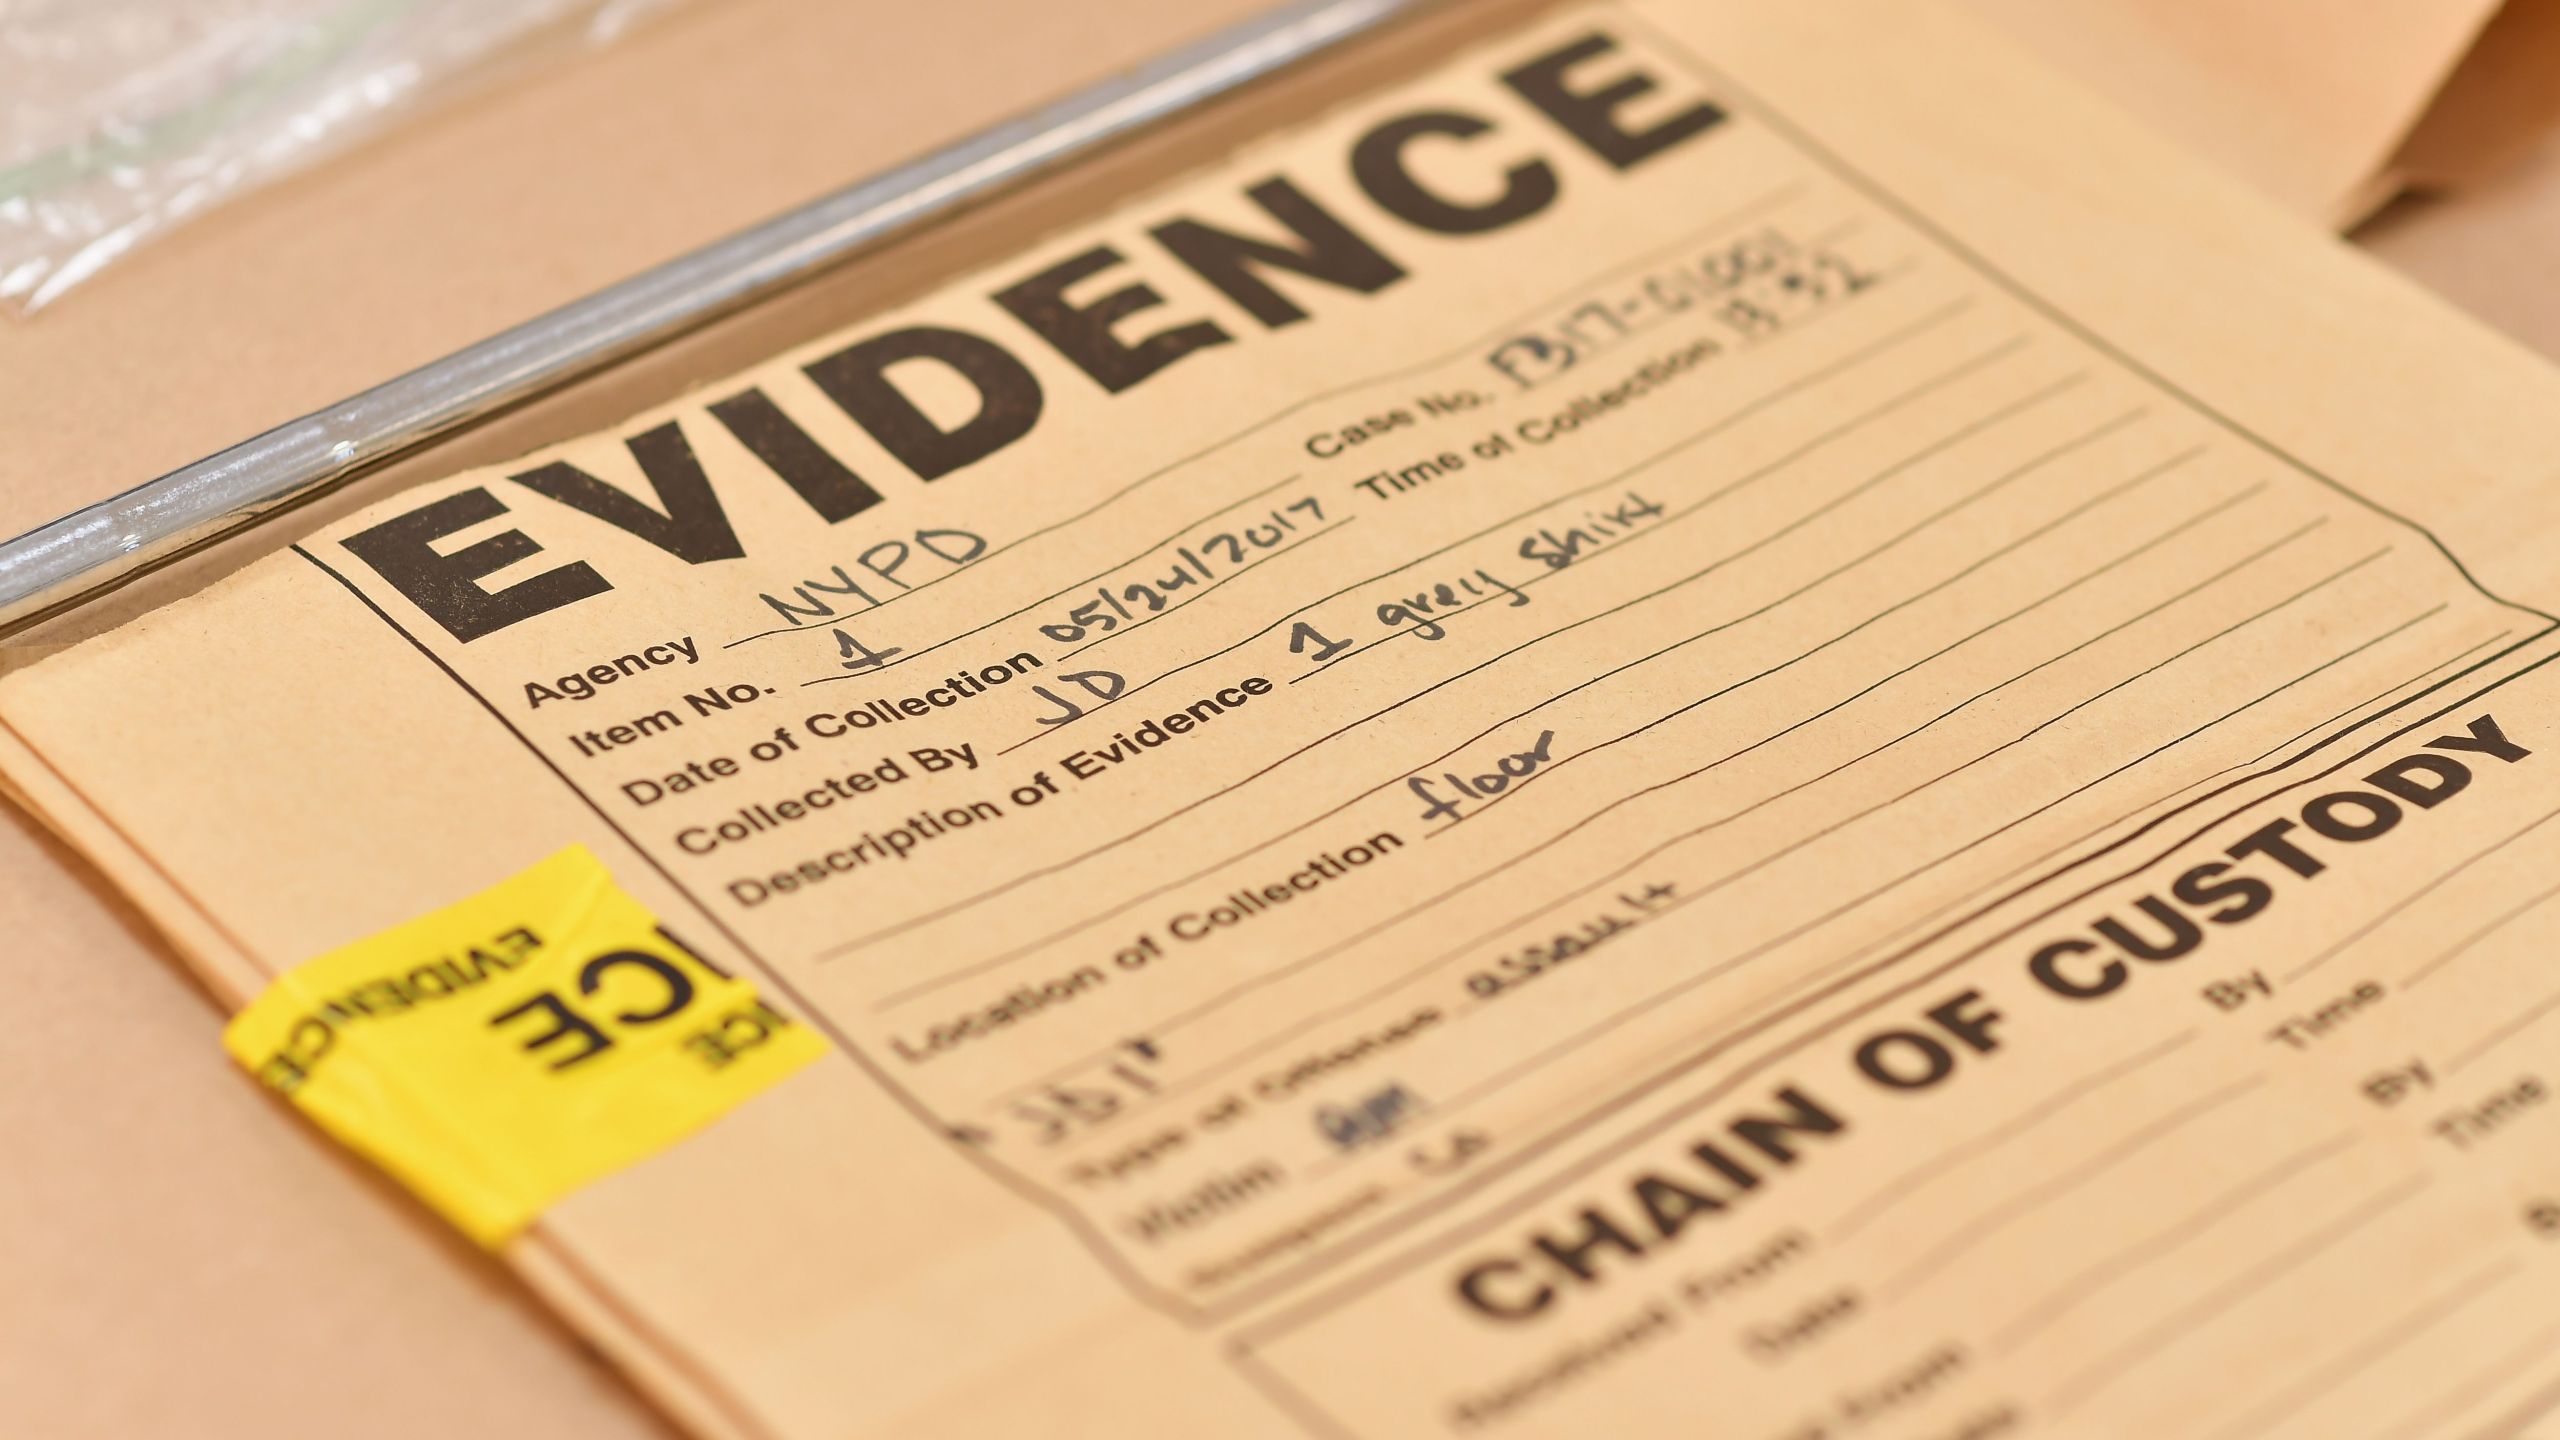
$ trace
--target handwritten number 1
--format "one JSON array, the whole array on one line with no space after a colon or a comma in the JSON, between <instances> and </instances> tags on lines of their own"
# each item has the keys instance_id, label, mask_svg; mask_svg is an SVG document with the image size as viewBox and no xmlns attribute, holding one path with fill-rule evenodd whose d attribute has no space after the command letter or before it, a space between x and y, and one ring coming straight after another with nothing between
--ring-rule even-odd
<instances>
[{"instance_id":1,"label":"handwritten number 1","mask_svg":"<svg viewBox=\"0 0 2560 1440\"><path fill-rule=\"evenodd\" d=\"M1289 648L1292 654L1306 655L1311 664L1320 665L1351 646L1349 642L1330 639L1309 623L1301 621L1295 624L1289 637Z\"/></svg>"}]
</instances>

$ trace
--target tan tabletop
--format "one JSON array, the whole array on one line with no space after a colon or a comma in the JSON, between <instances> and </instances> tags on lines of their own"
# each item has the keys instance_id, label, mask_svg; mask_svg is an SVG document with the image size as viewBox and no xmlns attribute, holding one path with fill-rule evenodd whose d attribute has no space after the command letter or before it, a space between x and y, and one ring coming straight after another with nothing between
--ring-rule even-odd
<instances>
[{"instance_id":1,"label":"tan tabletop","mask_svg":"<svg viewBox=\"0 0 2560 1440\"><path fill-rule=\"evenodd\" d=\"M735 228L1260 8L1256 0L1120 0L1078 7L961 0L920 7L730 0L683 9L614 50L488 95L228 210L111 270L31 325L0 328L0 531L13 531L132 484ZM0 974L14 1003L0 1071L0 1434L45 1437L260 1433L662 1435L670 1432L498 1271L364 1169L333 1155L227 1068L213 1006L85 870L12 812L0 826ZM2366 230L2370 250L2522 341L2560 357L2560 142L2496 182L2453 201L2402 203Z\"/></svg>"},{"instance_id":2,"label":"tan tabletop","mask_svg":"<svg viewBox=\"0 0 2560 1440\"><path fill-rule=\"evenodd\" d=\"M2453 199L2407 201L2387 211L2358 232L2358 242L2373 253L2476 316L2551 357L2560 358L2560 137L2545 140L2525 161Z\"/></svg>"}]
</instances>

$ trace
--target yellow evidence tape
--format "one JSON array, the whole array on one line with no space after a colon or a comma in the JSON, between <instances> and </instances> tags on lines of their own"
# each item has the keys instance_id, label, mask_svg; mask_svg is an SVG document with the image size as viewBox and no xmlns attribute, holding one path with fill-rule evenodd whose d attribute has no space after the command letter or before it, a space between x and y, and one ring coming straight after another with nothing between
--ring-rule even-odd
<instances>
[{"instance_id":1,"label":"yellow evidence tape","mask_svg":"<svg viewBox=\"0 0 2560 1440\"><path fill-rule=\"evenodd\" d=\"M293 967L233 1019L224 1032L225 1049L258 1080L396 1178L485 1248L497 1249L561 1196L671 1146L825 1053L825 1040L677 941L583 846L571 846L469 898Z\"/></svg>"}]
</instances>

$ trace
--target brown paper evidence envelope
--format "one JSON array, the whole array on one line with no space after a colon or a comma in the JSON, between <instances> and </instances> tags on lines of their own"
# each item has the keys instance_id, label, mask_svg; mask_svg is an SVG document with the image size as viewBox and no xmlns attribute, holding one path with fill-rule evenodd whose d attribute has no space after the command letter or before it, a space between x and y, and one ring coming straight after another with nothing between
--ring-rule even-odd
<instances>
[{"instance_id":1,"label":"brown paper evidence envelope","mask_svg":"<svg viewBox=\"0 0 2560 1440\"><path fill-rule=\"evenodd\" d=\"M27 985L67 1009L120 1017L72 1052L101 1076L79 1108L9 1116L4 1126L37 1178L0 1187L11 1237L67 1235L82 1241L13 1252L10 1274L35 1277L0 1304L0 1389L35 1434L193 1432L247 1426L287 1409L334 1414L370 1435L560 1425L581 1434L652 1433L656 1424L590 1369L496 1277L399 1204L349 1203L352 1168L319 1153L226 1072L212 1047L212 1013L161 965L115 904L81 891L60 872L67 858L17 829L1 862ZM547 138L577 110L528 91L419 131L405 160L371 157L393 179L357 189L392 220L383 233L415 240L347 281L352 293L383 289L460 254L455 305L377 305L386 347L364 363L397 368L505 322L529 294L554 299L902 153L873 148L885 118L916 145L981 122L1003 108L996 94L916 81L918 58L952 53L937 37L913 37L890 66L849 38L840 55L873 55L881 91L837 90L819 112L755 104L774 88L732 83L716 130L641 102L738 71L694 63L707 50L753 72L782 33L803 39L830 22L812 6L738 5L585 68L580 99L613 119L563 136L572 157L601 165L627 154L605 140L622 126L656 124L646 153L687 175L688 207L639 226L589 228L588 218L638 189L630 174L544 174L548 144L515 147L525 164L489 166L487 136L531 123ZM213 333L200 339L202 415L235 417L166 427L124 425L103 409L82 414L65 468L9 490L31 520L109 487L94 479L168 466L232 437L242 405L302 409L344 391L345 353L296 371L294 347L278 344L253 390L216 360L247 331L230 295L200 294ZM446 186L586 197L533 211L573 276L516 284L522 236L472 249L473 226L439 230L400 208ZM89 293L107 308L106 343L137 343L181 306L193 274L180 246ZM482 460L634 408L610 394L557 401L543 418L480 440ZM1017 65L1007 98L1063 81L1056 36L969 51L978 75ZM1105 36L1077 26L1077 40L1119 47L1091 68L1156 49L1212 18L1193 8ZM683 347L654 363L658 388L755 358L753 338ZM289 193L283 222L248 209L213 222L204 251L268 244L291 233ZM187 1161L184 1208L133 1177L172 1154ZM452 1379L421 1391L378 1383L401 1370ZM741 136L762 136L768 165L738 164ZM1 1056L59 1066L65 1052L46 1047ZM7 1096L64 1096L64 1087L9 1083ZM206 1323L234 1307L258 1318L227 1330ZM999 225L971 241L990 256L1007 243ZM314 177L300 200L320 204L333 193ZM330 336L357 329L339 314L320 327ZM817 120L833 146L808 142ZM715 183L736 193L700 201Z\"/></svg>"},{"instance_id":2,"label":"brown paper evidence envelope","mask_svg":"<svg viewBox=\"0 0 2560 1440\"><path fill-rule=\"evenodd\" d=\"M1875 55L1823 49L1824 32L1807 33L1744 5L1699 5L1713 23L1696 28L1735 70L1756 78L1791 113L1822 115L1825 134L1935 211L1980 216L2020 202L2001 180L1947 162L1973 145L1998 150L2050 186L2058 201L2024 207L2069 232L2077 246L2019 242L2006 258L2039 290L2055 292L2137 351L2177 351L2183 381L2211 398L2256 396L2277 356L2194 344L2200 332L2294 335L2280 359L2314 380L2320 400L2286 405L2276 442L2318 457L2341 415L2364 415L2358 430L2382 451L2358 457L2360 471L2509 470L2501 457L2464 448L2533 405L2547 379L2507 347L2454 325L2429 329L2426 354L2394 354L2372 341L2423 310L2387 280L2302 244L2230 187L2156 166L2156 151L2100 118L2055 126L2082 146L1999 126L1998 115L2065 115L2077 109L2072 96L1950 43L1963 35L1869 12L1879 28L1907 27L1942 64L1927 78L1897 70L1903 46L1879 46ZM2070 256L2139 250L2148 235L2189 229L2209 235L2219 283L2156 290ZM2533 574L2501 518L2485 506L2428 513L2427 520L2485 574ZM1069 1259L1038 1281L1089 1299L1109 1294ZM2083 174L2151 179L2143 184L2073 184ZM1948 105L1947 95L1994 97L2000 105ZM465 1365L452 1383L434 1394L474 1390ZM1988 225L1978 240L1999 255L2003 234ZM793 1407L823 1404L827 1396L800 1389ZM252 1280L272 1292L279 1277L261 1267ZM2302 339L2325 336L2336 348L2305 348ZM982 228L972 244L1002 241ZM2370 423L2374 415L2402 415L2395 423Z\"/></svg>"}]
</instances>

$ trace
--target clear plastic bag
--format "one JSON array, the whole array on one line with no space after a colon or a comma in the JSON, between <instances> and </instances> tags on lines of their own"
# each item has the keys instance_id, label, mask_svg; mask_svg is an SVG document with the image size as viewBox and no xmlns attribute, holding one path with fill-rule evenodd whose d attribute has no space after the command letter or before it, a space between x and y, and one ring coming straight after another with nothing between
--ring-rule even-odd
<instances>
[{"instance_id":1,"label":"clear plastic bag","mask_svg":"<svg viewBox=\"0 0 2560 1440\"><path fill-rule=\"evenodd\" d=\"M0 0L0 306L31 313L138 245L221 202L358 139L504 65L605 42L668 0Z\"/></svg>"}]
</instances>

